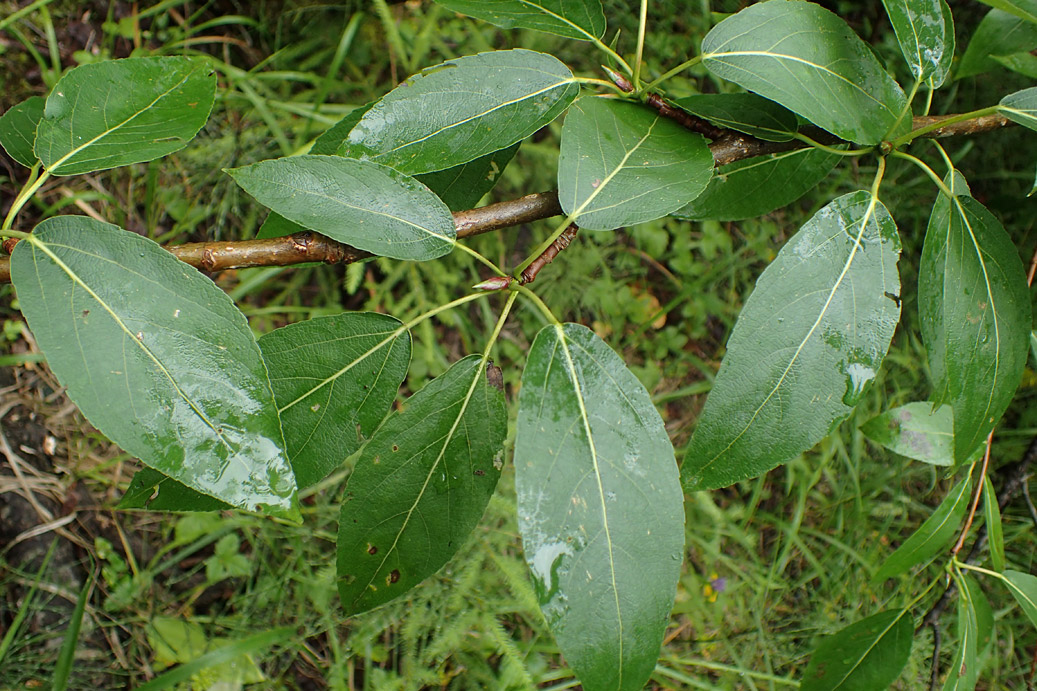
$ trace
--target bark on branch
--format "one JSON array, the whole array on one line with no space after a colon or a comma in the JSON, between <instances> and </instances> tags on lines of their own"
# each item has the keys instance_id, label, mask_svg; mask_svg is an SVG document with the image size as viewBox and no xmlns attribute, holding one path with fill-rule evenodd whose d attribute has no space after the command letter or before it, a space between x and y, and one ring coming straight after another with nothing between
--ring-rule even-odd
<instances>
[{"instance_id":1,"label":"bark on branch","mask_svg":"<svg viewBox=\"0 0 1037 691\"><path fill-rule=\"evenodd\" d=\"M278 238L229 242L189 243L166 247L170 252L186 263L208 272L237 268L264 266L286 266L310 262L349 263L370 257L368 253L312 232L304 232ZM556 216L562 213L556 192L544 192L453 214L459 239ZM714 141L710 146L717 167L740 160L805 147L801 141L767 142L733 132ZM927 133L923 137L934 138L968 135L997 130L1012 123L1001 115L990 115L947 125ZM913 128L918 129L956 116L914 117ZM0 259L0 283L10 283L10 263L6 256ZM836 143L840 141L825 133L809 132L811 136L823 143Z\"/></svg>"}]
</instances>

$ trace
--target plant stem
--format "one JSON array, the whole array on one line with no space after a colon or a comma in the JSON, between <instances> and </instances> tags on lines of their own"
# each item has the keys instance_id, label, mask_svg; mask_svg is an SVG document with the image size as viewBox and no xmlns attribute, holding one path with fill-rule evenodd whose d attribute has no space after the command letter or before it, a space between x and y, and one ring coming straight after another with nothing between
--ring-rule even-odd
<instances>
[{"instance_id":1,"label":"plant stem","mask_svg":"<svg viewBox=\"0 0 1037 691\"><path fill-rule=\"evenodd\" d=\"M591 36L592 43L601 50L611 57L628 75L632 75L633 71L629 64L615 51L610 47L602 42L599 38Z\"/></svg>"},{"instance_id":2,"label":"plant stem","mask_svg":"<svg viewBox=\"0 0 1037 691\"><path fill-rule=\"evenodd\" d=\"M896 132L904 118L911 113L911 105L922 82L920 78L918 78L914 82L904 107L894 123L888 130L887 135L890 133Z\"/></svg>"},{"instance_id":3,"label":"plant stem","mask_svg":"<svg viewBox=\"0 0 1037 691\"><path fill-rule=\"evenodd\" d=\"M972 525L984 487L984 482L988 469L994 430L992 429L987 438L985 451L979 477L977 481L975 493L963 528L956 543L951 551L951 555L956 558L963 546Z\"/></svg>"},{"instance_id":4,"label":"plant stem","mask_svg":"<svg viewBox=\"0 0 1037 691\"><path fill-rule=\"evenodd\" d=\"M29 237L29 233L26 233L9 229L0 230L0 237L12 237L21 240L27 239Z\"/></svg>"},{"instance_id":5,"label":"plant stem","mask_svg":"<svg viewBox=\"0 0 1037 691\"><path fill-rule=\"evenodd\" d=\"M688 68L698 64L704 56L700 55L683 62L665 73L661 76L649 83L639 90L639 93L652 90L658 85Z\"/></svg>"},{"instance_id":6,"label":"plant stem","mask_svg":"<svg viewBox=\"0 0 1037 691\"><path fill-rule=\"evenodd\" d=\"M7 26L38 9L44 7L55 0L39 0L21 9L14 12L3 19L0 19L0 31L4 30Z\"/></svg>"},{"instance_id":7,"label":"plant stem","mask_svg":"<svg viewBox=\"0 0 1037 691\"><path fill-rule=\"evenodd\" d=\"M885 170L885 157L879 157L878 162L878 166L873 181L870 192L873 198L877 199L880 186Z\"/></svg>"},{"instance_id":8,"label":"plant stem","mask_svg":"<svg viewBox=\"0 0 1037 691\"><path fill-rule=\"evenodd\" d=\"M626 93L615 84L606 80L594 78L574 78L573 81L580 84L592 85L604 87L623 95Z\"/></svg>"},{"instance_id":9,"label":"plant stem","mask_svg":"<svg viewBox=\"0 0 1037 691\"><path fill-rule=\"evenodd\" d=\"M919 159L906 153L899 151L893 151L890 156L910 161L916 165L931 178L934 183L940 190L944 194L953 199L954 194L949 187L941 180L929 166Z\"/></svg>"},{"instance_id":10,"label":"plant stem","mask_svg":"<svg viewBox=\"0 0 1037 691\"><path fill-rule=\"evenodd\" d=\"M873 148L855 149L840 149L826 145L813 139L806 135L795 131L793 138L810 146L832 154L850 157L862 156L874 150Z\"/></svg>"},{"instance_id":11,"label":"plant stem","mask_svg":"<svg viewBox=\"0 0 1037 691\"><path fill-rule=\"evenodd\" d=\"M928 133L956 123L979 118L984 116L997 114L999 110L998 106L991 106L989 107L965 113L949 116L931 124L912 131L898 138L891 143L894 148L898 148L903 145L912 141L915 139Z\"/></svg>"},{"instance_id":12,"label":"plant stem","mask_svg":"<svg viewBox=\"0 0 1037 691\"><path fill-rule=\"evenodd\" d=\"M19 212L27 202L49 178L51 173L44 171L35 181L28 183L18 194L0 228L4 232L9 231L13 225L14 220ZM32 168L35 172L36 167Z\"/></svg>"},{"instance_id":13,"label":"plant stem","mask_svg":"<svg viewBox=\"0 0 1037 691\"><path fill-rule=\"evenodd\" d=\"M480 369L485 366L489 358L490 352L497 340L511 310L514 303L518 296L518 292L512 292L509 296L492 332L489 340L482 354Z\"/></svg>"},{"instance_id":14,"label":"plant stem","mask_svg":"<svg viewBox=\"0 0 1037 691\"><path fill-rule=\"evenodd\" d=\"M643 55L647 18L647 10L648 0L641 0L637 44L635 57L634 70L632 82L635 89L640 91L640 76L642 69Z\"/></svg>"},{"instance_id":15,"label":"plant stem","mask_svg":"<svg viewBox=\"0 0 1037 691\"><path fill-rule=\"evenodd\" d=\"M574 220L574 216L570 215L553 231L549 238L539 245L515 270L512 275L520 279L522 271L530 265L550 247L565 231Z\"/></svg>"},{"instance_id":16,"label":"plant stem","mask_svg":"<svg viewBox=\"0 0 1037 691\"><path fill-rule=\"evenodd\" d=\"M514 282L510 289L521 294L532 302L541 312L546 318L549 323L555 325L560 326L561 322L558 320L550 309L537 294L527 287Z\"/></svg>"},{"instance_id":17,"label":"plant stem","mask_svg":"<svg viewBox=\"0 0 1037 691\"><path fill-rule=\"evenodd\" d=\"M507 274L492 261L477 251L462 243L455 243L455 246L468 254L488 267L499 276L506 276Z\"/></svg>"}]
</instances>

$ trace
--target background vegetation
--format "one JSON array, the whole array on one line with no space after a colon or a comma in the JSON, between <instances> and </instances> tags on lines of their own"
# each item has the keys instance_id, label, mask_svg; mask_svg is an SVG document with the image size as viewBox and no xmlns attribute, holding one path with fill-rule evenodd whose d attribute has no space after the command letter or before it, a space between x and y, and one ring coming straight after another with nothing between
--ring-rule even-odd
<instances>
[{"instance_id":1,"label":"background vegetation","mask_svg":"<svg viewBox=\"0 0 1037 691\"><path fill-rule=\"evenodd\" d=\"M350 464L306 494L306 528L235 514L160 515L111 512L137 465L82 421L41 363L7 285L0 287L0 449L9 461L0 468L0 688L36 687L71 666L70 688L132 688L171 666L235 642L226 663L183 680L183 688L252 683L284 689L567 688L575 684L546 629L525 571L514 516L513 475L508 465L484 520L452 563L403 599L350 620L339 614L332 559L338 502ZM220 89L214 115L193 145L166 159L99 174L53 179L22 218L27 227L54 213L90 214L165 243L254 237L266 213L221 170L298 151L351 109L380 96L416 69L464 54L519 46L555 54L582 76L600 76L599 66L579 44L536 32L506 32L418 0L399 2L84 2L54 0L8 22L21 3L0 2L0 113L29 95L44 94L66 68L112 56L205 53L219 59ZM875 611L904 594L868 584L872 570L920 523L948 488L935 469L888 453L865 441L856 426L883 409L927 396L925 354L914 329L916 264L934 191L917 169L893 163L884 198L901 227L904 318L875 387L839 431L803 457L758 479L687 499L688 557L654 685L660 688L793 688L816 638ZM759 274L790 234L829 198L864 186L873 172L844 164L815 194L761 219L736 223L661 221L610 234L586 233L537 279L556 315L591 326L630 362L660 408L680 458L736 317ZM455 296L481 277L471 258L457 254L426 264L379 259L346 267L269 268L223 272L213 278L241 305L258 335L287 323L344 310L385 311L405 320ZM1032 201L1025 200L1033 179L1033 137L1011 129L947 145L977 198L999 217L1027 256L1037 241ZM417 328L406 394L485 341L494 320L482 301ZM656 74L695 52L716 11L731 11L746 3L671 0L651 4L648 65ZM1022 614L995 589L996 641L985 661L980 688L1025 688L1037 639ZM490 198L507 199L555 187L559 122L524 143ZM1031 369L995 440L992 471L1020 459L1037 432L1037 374ZM1030 84L1004 70L959 81L934 105L933 113L968 111ZM880 3L829 2L894 70L900 53ZM512 402L538 315L522 307L499 341L500 362ZM477 238L474 247L501 264L514 264L543 238L551 221ZM1003 515L1009 565L1033 572L1035 517L1019 499ZM917 641L898 689L920 688L927 682L932 648L927 632ZM606 2L611 28L621 27L620 49L632 49L637 20L627 2ZM5 213L25 174L0 154L0 213ZM65 630L83 591L83 625L72 666L62 652ZM954 7L960 54L985 8ZM671 83L673 92L727 88L694 70ZM250 646L249 635L287 626L274 640Z\"/></svg>"}]
</instances>

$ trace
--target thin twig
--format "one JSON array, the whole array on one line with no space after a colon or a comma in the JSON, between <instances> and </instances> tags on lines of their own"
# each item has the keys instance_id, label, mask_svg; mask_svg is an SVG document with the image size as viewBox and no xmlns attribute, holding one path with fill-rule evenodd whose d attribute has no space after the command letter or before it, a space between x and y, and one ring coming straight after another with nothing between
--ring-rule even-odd
<instances>
[{"instance_id":1,"label":"thin twig","mask_svg":"<svg viewBox=\"0 0 1037 691\"><path fill-rule=\"evenodd\" d=\"M951 557L956 557L962 548L972 525L975 515L984 487L984 483L989 465L994 430L992 429L987 438L985 451L979 477L972 502L963 528L951 552Z\"/></svg>"},{"instance_id":2,"label":"thin twig","mask_svg":"<svg viewBox=\"0 0 1037 691\"><path fill-rule=\"evenodd\" d=\"M215 243L189 243L167 248L188 264L211 271L259 266L283 266L310 262L347 263L371 256L354 248L313 233L302 233L281 238ZM454 216L459 238L498 230L562 214L555 192L545 192L466 211L455 212ZM807 147L806 143L796 140L785 142L767 142L745 135L730 135L713 142L710 146L716 166L723 166L737 161ZM986 116L956 123L921 135L925 137L944 137L958 135L970 135L997 129L1012 123L999 116ZM833 144L841 141L829 133L810 127L804 133L823 144ZM3 256L0 260L0 283L10 283L10 259ZM913 119L916 128L956 116L930 116Z\"/></svg>"},{"instance_id":3,"label":"thin twig","mask_svg":"<svg viewBox=\"0 0 1037 691\"><path fill-rule=\"evenodd\" d=\"M556 256L570 244L575 237L579 229L576 224L570 224L554 242L535 259L521 272L520 279L520 283L524 285L533 282L538 274L545 266L553 261Z\"/></svg>"}]
</instances>

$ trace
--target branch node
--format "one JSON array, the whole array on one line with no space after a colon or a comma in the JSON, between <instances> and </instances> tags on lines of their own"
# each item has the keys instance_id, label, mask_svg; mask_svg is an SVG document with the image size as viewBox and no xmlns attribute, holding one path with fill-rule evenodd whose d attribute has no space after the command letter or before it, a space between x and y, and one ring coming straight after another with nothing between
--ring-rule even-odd
<instances>
[{"instance_id":1,"label":"branch node","mask_svg":"<svg viewBox=\"0 0 1037 691\"><path fill-rule=\"evenodd\" d=\"M570 224L548 248L527 267L521 272L519 281L521 285L531 283L545 266L553 261L556 256L570 244L579 230L576 224Z\"/></svg>"}]
</instances>

